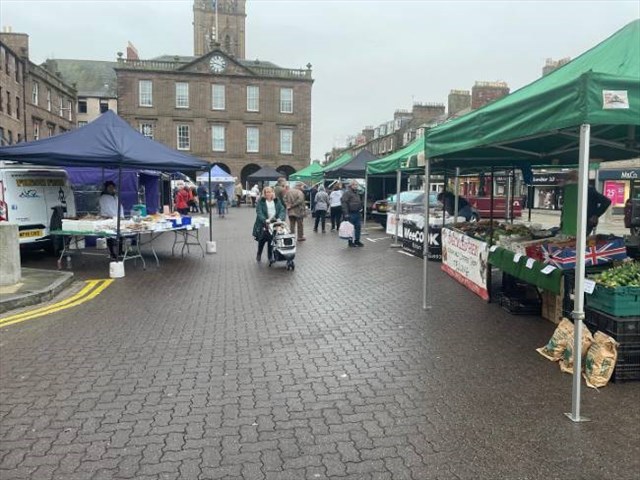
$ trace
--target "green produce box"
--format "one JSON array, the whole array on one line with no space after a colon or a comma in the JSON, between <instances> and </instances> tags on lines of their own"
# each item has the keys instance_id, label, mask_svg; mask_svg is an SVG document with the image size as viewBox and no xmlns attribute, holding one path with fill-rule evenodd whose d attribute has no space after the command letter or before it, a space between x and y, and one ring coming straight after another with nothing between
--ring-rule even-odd
<instances>
[{"instance_id":1,"label":"green produce box","mask_svg":"<svg viewBox=\"0 0 640 480\"><path fill-rule=\"evenodd\" d=\"M611 288L597 284L592 295L586 295L586 302L588 306L593 308L618 317L636 316L640 315L640 287L633 287L627 286Z\"/></svg>"}]
</instances>

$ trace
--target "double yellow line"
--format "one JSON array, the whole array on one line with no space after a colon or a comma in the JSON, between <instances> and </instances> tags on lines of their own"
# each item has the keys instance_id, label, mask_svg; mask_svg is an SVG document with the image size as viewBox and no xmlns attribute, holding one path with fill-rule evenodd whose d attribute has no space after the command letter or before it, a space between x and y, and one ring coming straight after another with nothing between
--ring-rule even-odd
<instances>
[{"instance_id":1,"label":"double yellow line","mask_svg":"<svg viewBox=\"0 0 640 480\"><path fill-rule=\"evenodd\" d=\"M94 298L109 286L114 281L111 279L103 279L101 280L90 280L86 281L86 285L78 292L74 295L62 301L48 306L37 308L3 318L0 318L0 328L53 313L80 305L85 302Z\"/></svg>"}]
</instances>

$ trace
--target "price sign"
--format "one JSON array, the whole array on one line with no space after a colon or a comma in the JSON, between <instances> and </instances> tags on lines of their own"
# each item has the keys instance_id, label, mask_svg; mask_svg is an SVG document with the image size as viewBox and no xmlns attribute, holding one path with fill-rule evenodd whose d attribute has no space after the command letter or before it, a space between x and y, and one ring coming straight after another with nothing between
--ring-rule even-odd
<instances>
[{"instance_id":1,"label":"price sign","mask_svg":"<svg viewBox=\"0 0 640 480\"><path fill-rule=\"evenodd\" d=\"M585 279L584 284L584 289L585 293L590 294L592 294L596 285L596 281L589 279Z\"/></svg>"},{"instance_id":2,"label":"price sign","mask_svg":"<svg viewBox=\"0 0 640 480\"><path fill-rule=\"evenodd\" d=\"M531 269L533 268L535 261L534 259L530 258L528 258L526 262L526 268Z\"/></svg>"},{"instance_id":3,"label":"price sign","mask_svg":"<svg viewBox=\"0 0 640 480\"><path fill-rule=\"evenodd\" d=\"M516 253L515 255L514 253L513 261L514 263L518 263L519 261L523 256L523 254L521 253Z\"/></svg>"},{"instance_id":4,"label":"price sign","mask_svg":"<svg viewBox=\"0 0 640 480\"><path fill-rule=\"evenodd\" d=\"M541 273L547 275L549 274L556 269L556 267L552 265L547 265L547 266L542 269L541 268Z\"/></svg>"}]
</instances>

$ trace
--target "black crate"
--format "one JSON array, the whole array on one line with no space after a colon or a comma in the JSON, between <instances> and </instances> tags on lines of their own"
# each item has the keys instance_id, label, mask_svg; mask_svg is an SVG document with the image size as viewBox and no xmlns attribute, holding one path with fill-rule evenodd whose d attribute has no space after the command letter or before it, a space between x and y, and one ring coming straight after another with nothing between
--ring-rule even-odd
<instances>
[{"instance_id":1,"label":"black crate","mask_svg":"<svg viewBox=\"0 0 640 480\"><path fill-rule=\"evenodd\" d=\"M615 382L620 381L629 381L640 380L640 344L636 344L625 347L618 347L618 355L615 369L611 379Z\"/></svg>"},{"instance_id":2,"label":"black crate","mask_svg":"<svg viewBox=\"0 0 640 480\"><path fill-rule=\"evenodd\" d=\"M585 311L585 324L592 330L598 330L611 336L622 346L629 344L636 344L640 343L640 316L634 317L616 317L610 314L586 306Z\"/></svg>"},{"instance_id":3,"label":"black crate","mask_svg":"<svg viewBox=\"0 0 640 480\"><path fill-rule=\"evenodd\" d=\"M517 315L534 315L541 316L542 302L538 299L529 299L518 296L511 296L504 294L500 294L499 299L499 303L502 308L512 314Z\"/></svg>"}]
</instances>

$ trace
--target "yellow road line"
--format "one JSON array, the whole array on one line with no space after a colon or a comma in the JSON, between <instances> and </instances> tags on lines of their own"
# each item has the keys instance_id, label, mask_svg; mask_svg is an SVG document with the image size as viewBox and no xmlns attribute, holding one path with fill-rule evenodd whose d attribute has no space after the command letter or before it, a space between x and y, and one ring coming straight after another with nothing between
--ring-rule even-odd
<instances>
[{"instance_id":1,"label":"yellow road line","mask_svg":"<svg viewBox=\"0 0 640 480\"><path fill-rule=\"evenodd\" d=\"M0 318L0 323L15 320L24 317L33 315L37 313L42 313L62 305L66 305L75 301L87 294L101 282L98 280L94 280L90 281L87 281L85 286L78 292L72 296L62 301L55 304L40 307L3 318Z\"/></svg>"},{"instance_id":2,"label":"yellow road line","mask_svg":"<svg viewBox=\"0 0 640 480\"><path fill-rule=\"evenodd\" d=\"M0 328L24 321L53 313L70 308L74 307L94 298L109 286L113 281L113 279L99 280L87 282L89 284L77 294L62 302L50 306L45 309L37 309L33 311L10 317L1 320Z\"/></svg>"}]
</instances>

